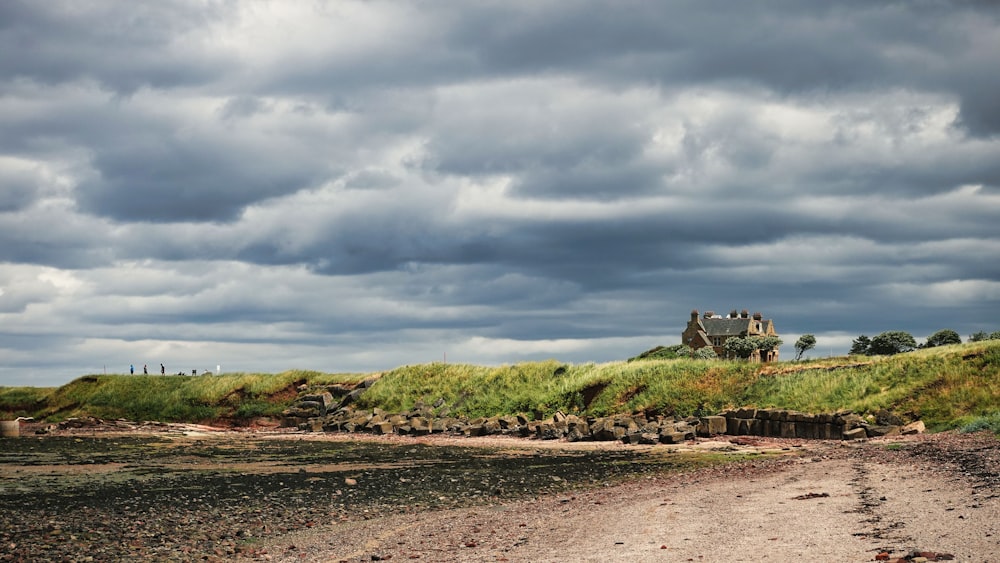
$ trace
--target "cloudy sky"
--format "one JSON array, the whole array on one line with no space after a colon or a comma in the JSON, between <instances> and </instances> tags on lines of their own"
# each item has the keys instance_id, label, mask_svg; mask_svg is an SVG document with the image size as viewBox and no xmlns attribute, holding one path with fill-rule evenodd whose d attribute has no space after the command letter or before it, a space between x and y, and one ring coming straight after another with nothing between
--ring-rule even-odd
<instances>
[{"instance_id":1,"label":"cloudy sky","mask_svg":"<svg viewBox=\"0 0 1000 563\"><path fill-rule=\"evenodd\" d=\"M551 358L574 363L623 359L659 344L676 344L692 309L761 311L782 334L786 359L800 334L817 335L816 356L845 353L856 335L906 329L919 340L944 327L967 335L1000 327L1000 8L989 2L518 2L58 1L10 0L0 3L0 385L58 385L85 373L125 372L130 363L169 370L278 371L297 368L334 372L365 372L434 361L500 364Z\"/></svg>"}]
</instances>

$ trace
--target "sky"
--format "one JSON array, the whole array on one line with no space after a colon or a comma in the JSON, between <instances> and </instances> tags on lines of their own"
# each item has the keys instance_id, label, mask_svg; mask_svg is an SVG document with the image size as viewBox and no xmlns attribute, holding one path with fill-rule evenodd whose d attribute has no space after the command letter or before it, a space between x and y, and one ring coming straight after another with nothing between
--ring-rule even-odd
<instances>
[{"instance_id":1,"label":"sky","mask_svg":"<svg viewBox=\"0 0 1000 563\"><path fill-rule=\"evenodd\" d=\"M577 363L623 360L655 346L678 344L691 311L748 309L773 319L788 359L800 334L817 336L813 357L844 354L858 335L903 329L920 340L945 327L964 336L1000 328L1000 5L992 2L592 2L172 1L0 1L0 385L53 386L91 373L120 373L148 364L151 371L279 372L294 369L357 373L437 361L497 365L546 359Z\"/></svg>"}]
</instances>

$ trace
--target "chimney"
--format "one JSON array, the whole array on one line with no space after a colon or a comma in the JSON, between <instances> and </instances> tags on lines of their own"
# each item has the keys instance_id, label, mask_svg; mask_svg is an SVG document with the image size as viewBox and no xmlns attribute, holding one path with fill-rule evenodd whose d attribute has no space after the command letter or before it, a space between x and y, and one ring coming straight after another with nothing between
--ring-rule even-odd
<instances>
[{"instance_id":1,"label":"chimney","mask_svg":"<svg viewBox=\"0 0 1000 563\"><path fill-rule=\"evenodd\" d=\"M714 315L714 311L706 311L704 315L704 318L712 318Z\"/></svg>"},{"instance_id":2,"label":"chimney","mask_svg":"<svg viewBox=\"0 0 1000 563\"><path fill-rule=\"evenodd\" d=\"M692 321L696 321L700 312L696 309L691 310L691 319Z\"/></svg>"},{"instance_id":3,"label":"chimney","mask_svg":"<svg viewBox=\"0 0 1000 563\"><path fill-rule=\"evenodd\" d=\"M732 309L730 313L728 318L733 319L734 319L738 318L736 309Z\"/></svg>"},{"instance_id":4,"label":"chimney","mask_svg":"<svg viewBox=\"0 0 1000 563\"><path fill-rule=\"evenodd\" d=\"M741 318L743 318L745 319L749 317L749 313L747 309L743 309L741 312Z\"/></svg>"},{"instance_id":5,"label":"chimney","mask_svg":"<svg viewBox=\"0 0 1000 563\"><path fill-rule=\"evenodd\" d=\"M760 312L756 312L753 314L753 318L758 321L762 320L762 315Z\"/></svg>"}]
</instances>

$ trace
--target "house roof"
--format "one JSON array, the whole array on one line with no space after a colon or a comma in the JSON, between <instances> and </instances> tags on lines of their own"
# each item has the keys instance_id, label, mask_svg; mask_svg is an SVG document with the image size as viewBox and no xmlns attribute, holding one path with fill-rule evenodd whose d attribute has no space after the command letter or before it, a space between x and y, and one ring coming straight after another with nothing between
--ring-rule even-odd
<instances>
[{"instance_id":1,"label":"house roof","mask_svg":"<svg viewBox=\"0 0 1000 563\"><path fill-rule=\"evenodd\" d=\"M736 336L744 332L748 332L749 324L752 319L746 318L705 318L700 320L706 332L709 336Z\"/></svg>"}]
</instances>

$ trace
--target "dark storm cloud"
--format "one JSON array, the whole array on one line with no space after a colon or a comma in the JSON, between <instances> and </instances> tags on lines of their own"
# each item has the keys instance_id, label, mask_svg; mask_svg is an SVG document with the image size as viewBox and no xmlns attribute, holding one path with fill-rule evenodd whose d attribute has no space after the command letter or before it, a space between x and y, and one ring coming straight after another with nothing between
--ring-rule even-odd
<instances>
[{"instance_id":1,"label":"dark storm cloud","mask_svg":"<svg viewBox=\"0 0 1000 563\"><path fill-rule=\"evenodd\" d=\"M992 64L982 59L1000 46L994 30L1000 15L1000 6L986 2L958 9L950 2L882 3L849 2L812 4L781 2L727 6L725 10L700 2L680 3L614 3L603 5L537 4L528 12L506 3L468 11L466 20L448 29L453 42L475 53L486 69L514 74L571 70L612 83L639 80L673 88L692 83L756 83L789 94L896 87L955 93L961 102L960 124L975 136L1000 133L1000 113L989 92L998 92L997 73L981 71Z\"/></svg>"},{"instance_id":2,"label":"dark storm cloud","mask_svg":"<svg viewBox=\"0 0 1000 563\"><path fill-rule=\"evenodd\" d=\"M202 141L186 142L170 139L147 142L107 150L98 154L94 161L99 177L80 186L78 191L81 208L88 212L122 221L225 221L235 219L248 204L271 197L293 193L309 186L318 179L310 175L316 172L259 154L254 150L236 146L223 146Z\"/></svg>"},{"instance_id":3,"label":"dark storm cloud","mask_svg":"<svg viewBox=\"0 0 1000 563\"><path fill-rule=\"evenodd\" d=\"M0 186L4 186L0 191L0 213L18 211L28 206L37 199L36 186L36 177L29 172L21 170L7 171L0 169Z\"/></svg>"},{"instance_id":4,"label":"dark storm cloud","mask_svg":"<svg viewBox=\"0 0 1000 563\"><path fill-rule=\"evenodd\" d=\"M479 364L557 357L564 361L617 360L656 345L676 343L690 309L760 309L791 342L800 332L818 333L823 351L844 352L855 334L902 328L922 337L938 329L993 330L1000 289L997 229L1000 212L1000 113L997 98L998 7L989 3L773 2L719 7L700 2L528 3L299 3L253 1L161 4L5 2L0 9L0 327L0 385L31 367L66 378L105 366L161 361L255 371L294 368L365 370L448 357Z\"/></svg>"},{"instance_id":5,"label":"dark storm cloud","mask_svg":"<svg viewBox=\"0 0 1000 563\"><path fill-rule=\"evenodd\" d=\"M224 13L220 6L214 9L202 3L175 2L122 4L110 0L82 3L58 0L53 2L4 2L0 9L0 51L9 55L0 57L0 74L9 78L31 80L46 84L56 84L85 79L94 80L113 91L128 94L141 87L167 88L200 83L217 76L223 62L210 54L197 51L197 44L188 37Z\"/></svg>"}]
</instances>

